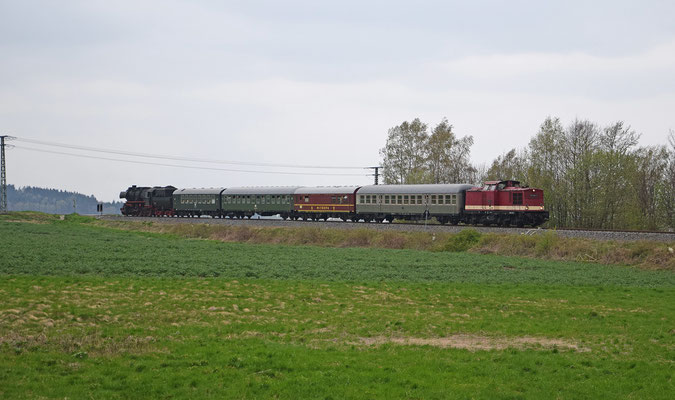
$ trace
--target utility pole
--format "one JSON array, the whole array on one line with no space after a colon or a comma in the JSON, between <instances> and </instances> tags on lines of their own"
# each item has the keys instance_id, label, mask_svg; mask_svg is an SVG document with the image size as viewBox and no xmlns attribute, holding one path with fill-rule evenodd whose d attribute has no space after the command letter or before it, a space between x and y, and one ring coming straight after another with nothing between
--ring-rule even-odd
<instances>
[{"instance_id":1,"label":"utility pole","mask_svg":"<svg viewBox=\"0 0 675 400\"><path fill-rule=\"evenodd\" d=\"M7 195L6 172L5 149L5 141L13 139L15 138L7 135L0 135L0 214L7 213Z\"/></svg>"},{"instance_id":2,"label":"utility pole","mask_svg":"<svg viewBox=\"0 0 675 400\"><path fill-rule=\"evenodd\" d=\"M378 166L373 166L375 167L366 167L369 169L373 169L374 171L374 185L378 185L379 183L379 169L382 167Z\"/></svg>"}]
</instances>

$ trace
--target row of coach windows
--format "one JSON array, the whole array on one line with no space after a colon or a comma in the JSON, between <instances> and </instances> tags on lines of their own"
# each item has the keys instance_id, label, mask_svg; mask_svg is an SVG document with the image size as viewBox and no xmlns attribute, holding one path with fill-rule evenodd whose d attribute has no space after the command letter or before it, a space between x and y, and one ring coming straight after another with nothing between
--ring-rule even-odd
<instances>
[{"instance_id":1,"label":"row of coach windows","mask_svg":"<svg viewBox=\"0 0 675 400\"><path fill-rule=\"evenodd\" d=\"M228 195L224 197L224 203L227 204L290 204L291 196L289 195Z\"/></svg>"},{"instance_id":2,"label":"row of coach windows","mask_svg":"<svg viewBox=\"0 0 675 400\"><path fill-rule=\"evenodd\" d=\"M216 200L213 195L203 194L185 194L180 196L180 204L193 204L195 203L200 204L215 204Z\"/></svg>"},{"instance_id":3,"label":"row of coach windows","mask_svg":"<svg viewBox=\"0 0 675 400\"><path fill-rule=\"evenodd\" d=\"M342 195L333 195L335 196L331 196L331 203L334 204L349 204L349 199L348 195L340 196ZM297 195L296 198L296 202L300 202L309 203L310 201L310 196L308 195Z\"/></svg>"},{"instance_id":4,"label":"row of coach windows","mask_svg":"<svg viewBox=\"0 0 675 400\"><path fill-rule=\"evenodd\" d=\"M359 204L382 204L387 205L392 204L399 205L423 205L425 196L421 195L359 195ZM457 205L457 197L456 193L451 195L428 195L428 203L431 205Z\"/></svg>"},{"instance_id":5,"label":"row of coach windows","mask_svg":"<svg viewBox=\"0 0 675 400\"><path fill-rule=\"evenodd\" d=\"M347 195L341 196L337 195L339 196L331 196L331 203L336 204L347 204L349 203Z\"/></svg>"}]
</instances>

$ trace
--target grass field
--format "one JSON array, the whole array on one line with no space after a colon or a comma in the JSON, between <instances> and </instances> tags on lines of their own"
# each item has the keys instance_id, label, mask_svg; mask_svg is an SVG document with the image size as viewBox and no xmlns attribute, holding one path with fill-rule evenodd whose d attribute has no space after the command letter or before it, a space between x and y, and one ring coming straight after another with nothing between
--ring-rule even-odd
<instances>
[{"instance_id":1,"label":"grass field","mask_svg":"<svg viewBox=\"0 0 675 400\"><path fill-rule=\"evenodd\" d=\"M0 398L421 398L671 398L675 388L672 380L675 357L675 275L672 271L451 252L232 243L183 238L177 235L131 231L95 226L88 219L72 218L62 221L32 215L21 222L0 222Z\"/></svg>"}]
</instances>

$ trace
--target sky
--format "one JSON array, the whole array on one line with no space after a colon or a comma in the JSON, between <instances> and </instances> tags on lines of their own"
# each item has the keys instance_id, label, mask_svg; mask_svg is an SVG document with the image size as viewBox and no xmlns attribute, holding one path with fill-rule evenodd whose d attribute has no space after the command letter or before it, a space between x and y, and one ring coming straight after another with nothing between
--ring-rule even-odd
<instances>
[{"instance_id":1,"label":"sky","mask_svg":"<svg viewBox=\"0 0 675 400\"><path fill-rule=\"evenodd\" d=\"M640 145L665 144L669 130L675 129L675 2L671 1L372 1L96 1L0 1L0 134L29 140L145 154L275 165L261 166L151 159L62 148L16 140L7 152L7 181L17 186L41 186L81 192L109 202L129 185L171 185L182 187L365 185L374 179L364 167L378 165L389 127L417 118L433 127L446 117L458 135L474 136L471 158L475 164L487 163L512 148L524 148L547 116L557 116L567 125L576 118L593 120L602 126L621 120L641 134ZM207 167L212 170L119 162L112 159ZM282 168L277 165L354 167L349 169ZM40 152L33 149L110 158L106 160ZM235 171L289 172L284 174Z\"/></svg>"}]
</instances>

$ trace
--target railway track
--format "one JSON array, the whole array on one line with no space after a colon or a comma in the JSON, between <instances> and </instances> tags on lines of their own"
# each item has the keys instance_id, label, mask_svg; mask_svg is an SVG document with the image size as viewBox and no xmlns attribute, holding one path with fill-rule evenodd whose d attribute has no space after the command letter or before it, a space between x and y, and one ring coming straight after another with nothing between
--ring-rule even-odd
<instances>
[{"instance_id":1,"label":"railway track","mask_svg":"<svg viewBox=\"0 0 675 400\"><path fill-rule=\"evenodd\" d=\"M305 227L309 226L333 229L370 229L383 231L438 232L456 233L464 229L474 229L482 233L493 233L531 235L538 235L553 229L560 237L568 237L585 238L597 240L612 240L623 241L646 240L665 242L675 242L675 232L633 231L578 229L573 228L557 229L534 228L500 227L487 227L483 226L426 224L422 222L416 223L380 223L346 222L331 220L325 222L285 220L267 217L244 219L182 218L130 217L106 215L97 218L105 220L122 221L137 221L173 224L200 223L229 226L263 226L286 227Z\"/></svg>"}]
</instances>

